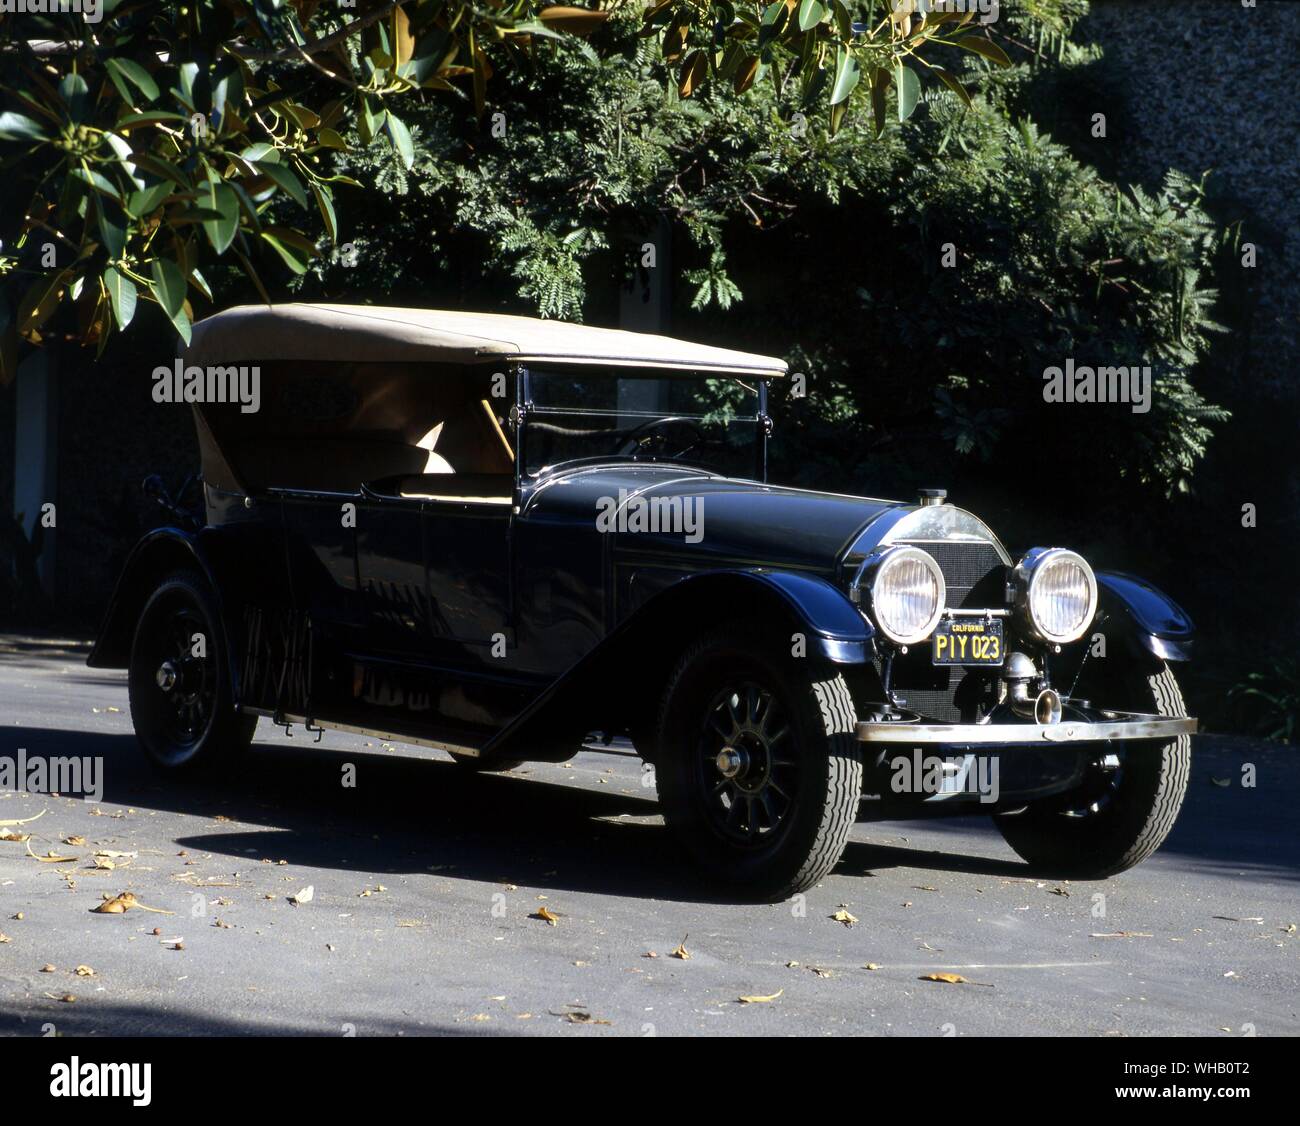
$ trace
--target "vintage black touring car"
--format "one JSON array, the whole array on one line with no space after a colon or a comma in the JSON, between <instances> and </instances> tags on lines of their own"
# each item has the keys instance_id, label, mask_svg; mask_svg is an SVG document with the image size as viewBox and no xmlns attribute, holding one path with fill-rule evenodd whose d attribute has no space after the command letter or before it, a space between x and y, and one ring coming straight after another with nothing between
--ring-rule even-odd
<instances>
[{"instance_id":1,"label":"vintage black touring car","mask_svg":"<svg viewBox=\"0 0 1300 1126\"><path fill-rule=\"evenodd\" d=\"M177 380L193 404L201 451L202 514L164 496L176 521L146 535L127 563L89 664L128 668L131 714L144 754L169 771L228 765L250 743L257 720L372 733L445 750L470 770L507 770L522 760L563 761L593 738L628 740L653 769L665 819L699 863L744 896L779 897L808 888L835 867L855 819L955 812L989 813L1014 849L1039 870L1095 878L1122 871L1148 856L1169 833L1187 787L1192 731L1169 663L1188 659L1193 626L1174 602L1131 575L1097 573L1074 551L1042 546L1013 557L984 523L929 489L914 504L780 487L766 483L767 382L785 377L783 361L656 336L507 316L392 308L295 304L233 308L198 324ZM210 391L253 377L260 381L256 409Z\"/></svg>"}]
</instances>

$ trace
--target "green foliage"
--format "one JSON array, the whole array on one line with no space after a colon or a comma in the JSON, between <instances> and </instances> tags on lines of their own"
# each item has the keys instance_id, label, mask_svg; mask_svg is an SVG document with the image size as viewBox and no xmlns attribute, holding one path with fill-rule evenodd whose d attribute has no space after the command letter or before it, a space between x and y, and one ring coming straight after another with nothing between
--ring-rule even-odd
<instances>
[{"instance_id":1,"label":"green foliage","mask_svg":"<svg viewBox=\"0 0 1300 1126\"><path fill-rule=\"evenodd\" d=\"M30 13L0 23L0 161L18 177L5 185L6 205L0 212L0 384L12 377L19 338L38 346L61 307L76 305L78 339L103 345L139 296L158 304L186 342L194 313L186 290L205 291L200 266L230 254L266 301L272 300L257 267L278 261L294 275L302 275L321 250L307 233L318 215L330 238L338 232L335 186L353 182L322 167L334 151L382 149L404 174L416 171L417 156L410 118L420 116L426 92L462 99L482 122L496 70L549 65L548 41L591 35L613 12L515 0L482 6L463 0L365 0L346 8L316 0L192 0L182 5L103 0L103 23L70 12ZM878 96L893 73L900 121L911 115L922 87L910 64L947 45L1008 66L1006 53L964 15L930 13L907 0L891 9L879 1L822 3L659 0L647 9L627 4L617 10L677 80L671 88L683 99L722 88L741 94L766 74L797 87L806 103L829 100L831 132L843 122L860 75L870 74ZM549 313L571 312L580 289L578 256L568 235L537 229L538 245L529 245L527 223L502 216L492 230L500 253L521 255L516 271L525 292ZM713 268L698 284L706 300L731 302L735 295L723 275ZM53 267L43 245L52 238L56 251ZM880 127L883 99L871 102Z\"/></svg>"},{"instance_id":2,"label":"green foliage","mask_svg":"<svg viewBox=\"0 0 1300 1126\"><path fill-rule=\"evenodd\" d=\"M938 435L961 463L986 464L1034 440L1050 442L1060 457L1095 466L1102 481L1169 492L1187 491L1215 421L1225 416L1194 387L1194 371L1214 332L1211 266L1220 236L1203 208L1203 186L1173 172L1155 195L1109 183L1025 118L1007 116L1014 87L1002 78L1057 64L1025 51L1010 71L996 71L977 55L934 56L961 76L972 103L950 89L929 87L906 126L857 113L832 130L833 106L807 103L797 79L770 71L742 100L708 90L685 101L665 87L657 46L638 36L636 20L614 16L592 40L593 50L549 55L495 90L494 116L480 126L447 104L428 104L408 113L416 156L409 172L386 151L355 146L340 158L340 170L379 189L349 201L358 266L318 259L300 284L302 293L366 293L379 302L484 294L497 305L507 293L531 312L574 318L637 270L647 242L667 261L659 219L672 224L671 265L679 299L722 339L735 341L751 323L766 348L792 355L811 381L809 398L782 404L782 438L794 476L815 477L830 431L881 466L905 433ZM1079 364L1151 366L1155 388L1150 412L1135 414L1126 405L1061 407L1043 402L1043 372L1071 357ZM1041 3L1042 25L1018 14L1009 32L1028 43L1068 33L1081 5ZM1055 53L1074 57L1064 40Z\"/></svg>"},{"instance_id":3,"label":"green foliage","mask_svg":"<svg viewBox=\"0 0 1300 1126\"><path fill-rule=\"evenodd\" d=\"M1276 660L1264 671L1252 672L1230 689L1229 695L1239 709L1239 723L1246 729L1267 739L1288 743L1294 742L1300 731L1300 664L1293 658Z\"/></svg>"}]
</instances>

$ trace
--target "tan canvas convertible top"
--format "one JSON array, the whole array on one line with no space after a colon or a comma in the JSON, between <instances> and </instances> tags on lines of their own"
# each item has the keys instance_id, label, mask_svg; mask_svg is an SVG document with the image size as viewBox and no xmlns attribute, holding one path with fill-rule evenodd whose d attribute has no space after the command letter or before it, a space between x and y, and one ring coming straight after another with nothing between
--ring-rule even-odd
<instances>
[{"instance_id":1,"label":"tan canvas convertible top","mask_svg":"<svg viewBox=\"0 0 1300 1126\"><path fill-rule=\"evenodd\" d=\"M510 315L351 305L292 303L235 307L196 323L184 363L210 365L280 360L462 363L512 361L716 371L768 378L783 376L788 365L778 358L702 345L664 336Z\"/></svg>"}]
</instances>

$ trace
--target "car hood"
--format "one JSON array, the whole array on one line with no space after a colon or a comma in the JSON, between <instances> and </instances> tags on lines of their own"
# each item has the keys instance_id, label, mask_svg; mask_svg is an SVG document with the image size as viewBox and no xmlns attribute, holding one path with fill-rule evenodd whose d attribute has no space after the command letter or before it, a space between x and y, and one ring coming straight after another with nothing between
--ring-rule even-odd
<instances>
[{"instance_id":1,"label":"car hood","mask_svg":"<svg viewBox=\"0 0 1300 1126\"><path fill-rule=\"evenodd\" d=\"M570 471L543 483L527 500L525 511L529 519L580 521L612 536L614 549L622 557L631 552L689 557L716 565L771 566L832 571L865 530L886 513L914 508L901 502L812 491L720 477L680 467L654 465L598 466Z\"/></svg>"}]
</instances>

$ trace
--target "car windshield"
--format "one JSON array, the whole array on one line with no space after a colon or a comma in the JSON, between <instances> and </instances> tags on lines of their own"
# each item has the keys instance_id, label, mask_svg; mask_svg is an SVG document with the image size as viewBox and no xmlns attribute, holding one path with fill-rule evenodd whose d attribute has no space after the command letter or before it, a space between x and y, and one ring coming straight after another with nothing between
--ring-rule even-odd
<instances>
[{"instance_id":1,"label":"car windshield","mask_svg":"<svg viewBox=\"0 0 1300 1126\"><path fill-rule=\"evenodd\" d=\"M530 406L525 439L525 471L531 475L568 462L592 459L682 463L732 476L753 477L757 469L760 403L757 381L691 372L614 373L607 369L591 373L542 370L529 371Z\"/></svg>"}]
</instances>

